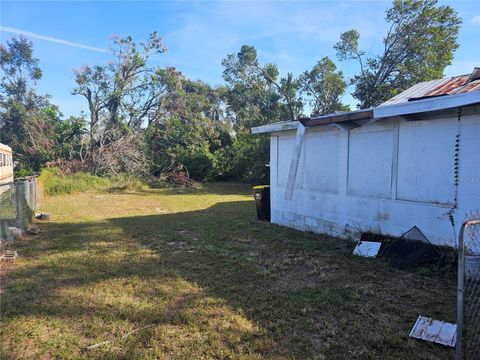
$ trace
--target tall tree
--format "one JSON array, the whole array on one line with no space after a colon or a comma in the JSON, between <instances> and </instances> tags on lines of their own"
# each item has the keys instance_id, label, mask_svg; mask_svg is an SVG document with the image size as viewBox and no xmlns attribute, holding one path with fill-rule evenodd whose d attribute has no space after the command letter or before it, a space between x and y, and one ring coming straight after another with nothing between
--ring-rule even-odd
<instances>
[{"instance_id":1,"label":"tall tree","mask_svg":"<svg viewBox=\"0 0 480 360\"><path fill-rule=\"evenodd\" d=\"M0 47L0 66L2 74L0 84L0 126L1 140L12 147L18 167L28 170L38 170L41 165L53 156L55 144L55 126L60 120L60 114L57 108L49 102L48 96L40 96L36 94L36 84L42 75L38 59L33 56L33 44L22 36L13 38Z\"/></svg>"},{"instance_id":2,"label":"tall tree","mask_svg":"<svg viewBox=\"0 0 480 360\"><path fill-rule=\"evenodd\" d=\"M2 76L0 86L1 92L0 99L4 99L9 98L27 105L34 105L28 101L36 100L35 91L36 82L42 78L42 72L39 66L39 60L33 56L33 47L32 43L22 36L6 41L8 46L0 45L0 63L2 71Z\"/></svg>"},{"instance_id":3,"label":"tall tree","mask_svg":"<svg viewBox=\"0 0 480 360\"><path fill-rule=\"evenodd\" d=\"M341 71L337 71L335 63L328 57L324 57L309 71L305 71L299 78L300 87L302 94L306 97L311 109L311 116L331 113L337 111L344 111L349 110L348 106L341 103L341 98L345 92L347 84Z\"/></svg>"},{"instance_id":4,"label":"tall tree","mask_svg":"<svg viewBox=\"0 0 480 360\"><path fill-rule=\"evenodd\" d=\"M227 84L222 93L227 105L227 114L230 115L237 129L248 129L253 126L286 119L294 119L301 113L302 105L296 96L298 85L290 74L284 79L279 79L279 73L276 64L270 64L260 65L255 48L248 45L243 45L237 54L230 54L221 62L224 67L223 77Z\"/></svg>"},{"instance_id":5,"label":"tall tree","mask_svg":"<svg viewBox=\"0 0 480 360\"><path fill-rule=\"evenodd\" d=\"M232 178L250 181L267 181L269 169L264 166L268 163L269 147L269 142L266 136L251 137L248 133L251 127L278 121L295 119L302 115L303 105L298 96L298 82L290 73L284 78L280 78L276 64L260 64L254 47L247 45L243 45L237 54L230 54L221 62L224 67L223 77L226 84L220 91L222 98L225 102L225 108L226 116L232 123L236 133L233 143L227 147L219 150L215 162L218 174L225 178Z\"/></svg>"},{"instance_id":6,"label":"tall tree","mask_svg":"<svg viewBox=\"0 0 480 360\"><path fill-rule=\"evenodd\" d=\"M77 85L72 94L84 96L88 104L90 115L90 134L92 142L96 131L102 131L98 127L102 118L104 126L114 126L122 124L130 128L138 128L150 121L159 109L161 104L161 95L163 90L159 83L157 68L147 66L151 55L165 52L166 48L157 33L153 31L147 41L137 44L130 36L114 38L114 44L111 51L115 59L105 65L83 66L75 72Z\"/></svg>"},{"instance_id":7,"label":"tall tree","mask_svg":"<svg viewBox=\"0 0 480 360\"><path fill-rule=\"evenodd\" d=\"M180 72L173 68L158 70L159 80L165 89L163 96L160 116L150 123L147 132L149 154L152 160L153 174L158 175L170 171L179 166L185 169L191 177L197 180L202 180L211 175L213 164L212 152L223 145L227 145L230 141L228 124L222 121L222 106L216 90L202 81L193 81L187 78Z\"/></svg>"},{"instance_id":8,"label":"tall tree","mask_svg":"<svg viewBox=\"0 0 480 360\"><path fill-rule=\"evenodd\" d=\"M462 22L453 8L446 5L437 6L437 0L395 0L386 13L386 20L390 25L389 30L383 40L383 52L375 57L365 57L365 53L359 48L359 33L355 30L350 30L342 34L339 41L334 47L340 60L355 59L359 63L360 71L352 80L354 87L353 96L359 100L359 107L364 108L378 105L418 82L441 78L445 67L451 63L454 51L458 48L457 37Z\"/></svg>"},{"instance_id":9,"label":"tall tree","mask_svg":"<svg viewBox=\"0 0 480 360\"><path fill-rule=\"evenodd\" d=\"M81 95L87 100L89 111L89 151L86 156L92 171L99 173L115 173L123 171L137 171L149 169L145 165L144 138L141 129L159 116L165 87L160 83L159 68L150 66L148 61L153 54L165 53L166 49L157 33L153 31L146 42L136 43L130 36L114 38L114 43L111 52L115 59L104 65L83 66L75 72L76 86L73 91L73 95Z\"/></svg>"}]
</instances>

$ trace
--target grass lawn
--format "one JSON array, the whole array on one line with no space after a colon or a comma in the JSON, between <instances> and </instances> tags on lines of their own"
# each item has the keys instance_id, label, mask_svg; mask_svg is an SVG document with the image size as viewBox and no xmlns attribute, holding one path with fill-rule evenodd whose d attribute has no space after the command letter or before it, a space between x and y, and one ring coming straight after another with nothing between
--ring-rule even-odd
<instances>
[{"instance_id":1,"label":"grass lawn","mask_svg":"<svg viewBox=\"0 0 480 360\"><path fill-rule=\"evenodd\" d=\"M43 198L40 210L50 213L50 221L39 223L41 234L19 241L15 246L20 256L15 262L2 263L1 326L1 358L22 359L73 358L150 359L270 358L361 359L451 359L454 351L448 348L408 338L408 333L419 314L455 322L455 275L438 277L427 271L408 272L392 269L381 260L351 256L353 245L348 242L310 233L304 233L255 220L254 203L248 186L233 184L208 184L199 189L179 190L153 190L131 193L90 192Z\"/></svg>"}]
</instances>

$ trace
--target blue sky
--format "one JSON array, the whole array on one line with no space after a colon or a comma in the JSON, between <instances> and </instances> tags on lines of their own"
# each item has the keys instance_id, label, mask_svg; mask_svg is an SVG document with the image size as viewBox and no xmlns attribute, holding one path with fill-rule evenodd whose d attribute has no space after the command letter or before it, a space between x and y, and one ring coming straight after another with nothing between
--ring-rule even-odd
<instances>
[{"instance_id":1,"label":"blue sky","mask_svg":"<svg viewBox=\"0 0 480 360\"><path fill-rule=\"evenodd\" d=\"M65 115L77 115L87 107L82 97L70 95L74 84L73 70L85 64L105 63L111 59L111 55L100 50L108 48L111 35L131 35L138 41L145 40L150 32L155 31L162 35L169 52L156 57L154 61L157 65L175 66L190 78L203 80L213 85L222 84L222 60L227 54L237 52L243 44L253 45L257 49L261 63L272 62L277 64L282 75L291 72L296 75L311 67L325 55L336 57L332 47L342 32L352 28L358 29L361 35L360 46L369 54L377 54L387 26L384 20L384 10L390 6L390 1L322 1L310 2L262 1L228 2L184 1L180 2L152 1L146 2L120 1L53 1L17 2L0 1L0 34L2 44L16 33L24 32L33 41L35 56L39 58L44 75L38 86L40 92L50 94L53 101ZM453 64L446 69L446 75L451 76L470 72L475 65L480 65L480 1L442 1L456 9L464 21L459 38L460 47L455 54ZM347 77L352 76L357 69L355 62L337 63ZM353 105L356 101L346 94L344 101Z\"/></svg>"}]
</instances>

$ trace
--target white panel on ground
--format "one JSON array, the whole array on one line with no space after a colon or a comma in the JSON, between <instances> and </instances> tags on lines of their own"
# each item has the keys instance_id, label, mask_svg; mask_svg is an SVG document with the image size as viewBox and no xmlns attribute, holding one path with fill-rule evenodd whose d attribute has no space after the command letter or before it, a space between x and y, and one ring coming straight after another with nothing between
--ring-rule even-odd
<instances>
[{"instance_id":1,"label":"white panel on ground","mask_svg":"<svg viewBox=\"0 0 480 360\"><path fill-rule=\"evenodd\" d=\"M419 316L409 335L411 337L427 341L441 344L452 347L455 347L456 341L456 332L457 328L456 324L449 323L442 321L432 319L427 317Z\"/></svg>"},{"instance_id":2,"label":"white panel on ground","mask_svg":"<svg viewBox=\"0 0 480 360\"><path fill-rule=\"evenodd\" d=\"M375 257L378 253L381 246L381 242L376 242L360 241L357 245L353 251L353 254L365 257Z\"/></svg>"},{"instance_id":3,"label":"white panel on ground","mask_svg":"<svg viewBox=\"0 0 480 360\"><path fill-rule=\"evenodd\" d=\"M311 133L307 134L306 138L305 153L305 174L304 189L322 192L338 193L338 186L339 182L338 173L339 142L340 132L335 129Z\"/></svg>"},{"instance_id":4,"label":"white panel on ground","mask_svg":"<svg viewBox=\"0 0 480 360\"><path fill-rule=\"evenodd\" d=\"M455 141L458 130L458 121L439 119L439 120L404 122L400 123L399 132L397 199L439 204L453 204L454 199Z\"/></svg>"},{"instance_id":5,"label":"white panel on ground","mask_svg":"<svg viewBox=\"0 0 480 360\"><path fill-rule=\"evenodd\" d=\"M383 198L390 198L392 166L392 154L393 138L392 131L357 132L354 130L350 132L348 170L348 194L353 195Z\"/></svg>"}]
</instances>

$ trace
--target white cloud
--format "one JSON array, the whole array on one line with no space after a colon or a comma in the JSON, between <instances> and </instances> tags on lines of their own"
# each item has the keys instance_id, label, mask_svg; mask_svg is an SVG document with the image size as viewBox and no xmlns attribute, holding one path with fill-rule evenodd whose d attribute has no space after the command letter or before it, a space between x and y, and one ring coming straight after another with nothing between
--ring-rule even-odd
<instances>
[{"instance_id":1,"label":"white cloud","mask_svg":"<svg viewBox=\"0 0 480 360\"><path fill-rule=\"evenodd\" d=\"M470 20L474 23L480 25L480 15L478 15L474 17Z\"/></svg>"},{"instance_id":2,"label":"white cloud","mask_svg":"<svg viewBox=\"0 0 480 360\"><path fill-rule=\"evenodd\" d=\"M57 43L68 46L99 52L107 53L108 50L100 48L73 42L57 38L43 35L34 33L27 31L15 28L0 25L0 31L14 34L21 35L31 38L52 42Z\"/></svg>"}]
</instances>

